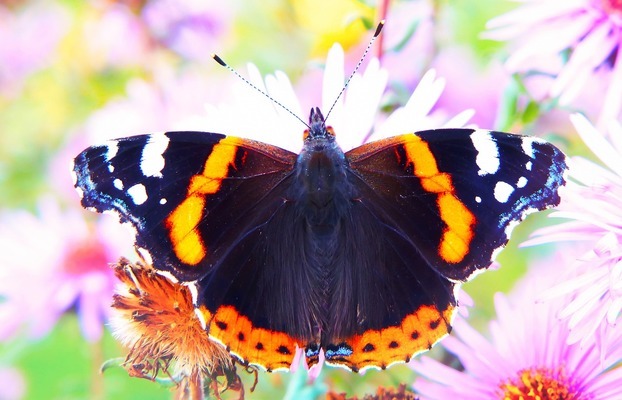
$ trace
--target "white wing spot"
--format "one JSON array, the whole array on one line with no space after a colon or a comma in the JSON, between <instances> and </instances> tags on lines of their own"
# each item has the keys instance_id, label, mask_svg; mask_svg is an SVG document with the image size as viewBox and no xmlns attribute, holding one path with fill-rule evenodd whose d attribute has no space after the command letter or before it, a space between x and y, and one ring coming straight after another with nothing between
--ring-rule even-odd
<instances>
[{"instance_id":1,"label":"white wing spot","mask_svg":"<svg viewBox=\"0 0 622 400\"><path fill-rule=\"evenodd\" d=\"M118 179L114 179L113 183L114 187L118 189L119 190L123 190L124 186L122 181L121 180L117 178Z\"/></svg>"},{"instance_id":2,"label":"white wing spot","mask_svg":"<svg viewBox=\"0 0 622 400\"><path fill-rule=\"evenodd\" d=\"M481 203L482 202L482 198L480 196L476 196L475 199L475 200L477 203Z\"/></svg>"},{"instance_id":3,"label":"white wing spot","mask_svg":"<svg viewBox=\"0 0 622 400\"><path fill-rule=\"evenodd\" d=\"M506 203L509 198L512 193L513 193L514 189L511 185L503 181L499 181L495 186L494 191L494 196L497 201L501 203Z\"/></svg>"},{"instance_id":4,"label":"white wing spot","mask_svg":"<svg viewBox=\"0 0 622 400\"><path fill-rule=\"evenodd\" d=\"M523 152L527 155L532 158L535 158L535 155L533 145L535 143L542 143L545 141L541 139L534 137L523 137L521 147L522 145Z\"/></svg>"},{"instance_id":5,"label":"white wing spot","mask_svg":"<svg viewBox=\"0 0 622 400\"><path fill-rule=\"evenodd\" d=\"M476 162L479 168L478 175L482 176L489 174L493 174L497 172L500 164L498 147L490 132L486 130L475 130L470 136L473 144L478 153L476 157Z\"/></svg>"},{"instance_id":6,"label":"white wing spot","mask_svg":"<svg viewBox=\"0 0 622 400\"><path fill-rule=\"evenodd\" d=\"M165 198L161 198L163 199L160 199L159 203L162 205L163 205L167 203L167 199Z\"/></svg>"},{"instance_id":7,"label":"white wing spot","mask_svg":"<svg viewBox=\"0 0 622 400\"><path fill-rule=\"evenodd\" d=\"M108 162L112 160L117 154L119 149L118 144L119 143L115 141L111 141L107 143L106 148L107 146L107 151L105 156L105 160Z\"/></svg>"},{"instance_id":8,"label":"white wing spot","mask_svg":"<svg viewBox=\"0 0 622 400\"><path fill-rule=\"evenodd\" d=\"M163 132L159 134L154 134L150 136L147 143L143 149L141 159L140 168L144 175L150 177L162 177L162 170L165 165L163 154L167 148L170 140Z\"/></svg>"},{"instance_id":9,"label":"white wing spot","mask_svg":"<svg viewBox=\"0 0 622 400\"><path fill-rule=\"evenodd\" d=\"M146 201L148 197L147 195L145 186L142 184L136 184L128 189L127 192L130 196L131 197L133 202L137 205L141 205L142 204Z\"/></svg>"},{"instance_id":10,"label":"white wing spot","mask_svg":"<svg viewBox=\"0 0 622 400\"><path fill-rule=\"evenodd\" d=\"M516 186L518 187L516 188L521 188L525 187L528 181L527 178L521 176L518 180Z\"/></svg>"},{"instance_id":11,"label":"white wing spot","mask_svg":"<svg viewBox=\"0 0 622 400\"><path fill-rule=\"evenodd\" d=\"M75 162L72 161L71 165L70 174L71 172L72 182L75 187L77 184L78 179L77 175L75 171Z\"/></svg>"},{"instance_id":12,"label":"white wing spot","mask_svg":"<svg viewBox=\"0 0 622 400\"><path fill-rule=\"evenodd\" d=\"M529 163L528 161L525 165L525 168L530 171L532 170L533 164L530 160Z\"/></svg>"}]
</instances>

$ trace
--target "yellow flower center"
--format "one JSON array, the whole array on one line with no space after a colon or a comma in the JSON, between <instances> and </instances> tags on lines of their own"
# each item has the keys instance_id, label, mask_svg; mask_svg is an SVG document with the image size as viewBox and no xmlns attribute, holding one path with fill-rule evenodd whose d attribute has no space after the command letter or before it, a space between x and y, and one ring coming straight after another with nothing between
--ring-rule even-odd
<instances>
[{"instance_id":1,"label":"yellow flower center","mask_svg":"<svg viewBox=\"0 0 622 400\"><path fill-rule=\"evenodd\" d=\"M553 370L546 368L532 368L519 371L518 376L500 385L501 392L499 398L505 400L586 400L592 397L579 392L571 380L566 375L562 369Z\"/></svg>"}]
</instances>

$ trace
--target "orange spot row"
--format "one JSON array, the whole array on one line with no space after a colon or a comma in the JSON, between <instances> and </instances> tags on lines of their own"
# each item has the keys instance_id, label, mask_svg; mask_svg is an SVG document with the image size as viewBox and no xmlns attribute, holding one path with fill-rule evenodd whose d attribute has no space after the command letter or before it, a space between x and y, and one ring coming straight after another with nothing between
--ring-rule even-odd
<instances>
[{"instance_id":1,"label":"orange spot row","mask_svg":"<svg viewBox=\"0 0 622 400\"><path fill-rule=\"evenodd\" d=\"M193 176L190 180L186 199L168 216L166 223L176 256L187 265L197 265L207 255L207 248L197 227L204 215L206 197L217 192L220 188L223 179L227 177L229 166L234 165L236 155L240 139L232 137L226 137L214 146L207 159L202 174Z\"/></svg>"},{"instance_id":2,"label":"orange spot row","mask_svg":"<svg viewBox=\"0 0 622 400\"><path fill-rule=\"evenodd\" d=\"M400 326L394 326L379 330L371 330L345 341L346 344L352 348L352 354L334 363L342 364L356 371L372 366L383 369L394 363L409 361L413 355L427 350L449 332L449 328L454 312L453 306L441 312L433 306L421 306L418 310L403 319Z\"/></svg>"},{"instance_id":3,"label":"orange spot row","mask_svg":"<svg viewBox=\"0 0 622 400\"><path fill-rule=\"evenodd\" d=\"M282 332L272 331L267 329L255 327L247 317L242 315L232 306L220 306L214 315L202 307L201 311L209 324L209 336L226 346L228 351L251 364L259 365L270 371L282 369L289 369L293 361L296 352L300 345L297 340Z\"/></svg>"},{"instance_id":4,"label":"orange spot row","mask_svg":"<svg viewBox=\"0 0 622 400\"><path fill-rule=\"evenodd\" d=\"M455 195L455 189L450 175L439 171L436 160L427 143L417 136L412 134L403 136L405 141L403 144L407 159L413 165L414 175L420 178L423 189L431 193L437 194L437 204L441 218L446 225L439 246L439 253L444 260L449 263L459 263L468 254L469 246L474 234L472 227L476 221L474 216L469 210Z\"/></svg>"}]
</instances>

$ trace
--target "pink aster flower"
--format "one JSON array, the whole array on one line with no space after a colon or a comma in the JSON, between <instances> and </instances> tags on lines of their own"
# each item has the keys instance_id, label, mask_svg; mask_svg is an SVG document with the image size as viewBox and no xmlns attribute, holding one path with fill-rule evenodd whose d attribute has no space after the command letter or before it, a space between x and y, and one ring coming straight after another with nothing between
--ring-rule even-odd
<instances>
[{"instance_id":1,"label":"pink aster flower","mask_svg":"<svg viewBox=\"0 0 622 400\"><path fill-rule=\"evenodd\" d=\"M607 121L618 116L622 105L622 62L622 3L615 0L524 0L519 8L489 21L487 37L496 40L517 40L519 43L508 59L506 65L512 72L538 71L555 75L548 92L552 97L559 97L561 104L568 104L582 93L587 82L593 82L602 71L607 71L608 90L605 96L600 96L594 99L603 98L603 108L601 114L601 121Z\"/></svg>"},{"instance_id":2,"label":"pink aster flower","mask_svg":"<svg viewBox=\"0 0 622 400\"><path fill-rule=\"evenodd\" d=\"M555 281L559 266L554 263L544 275L541 267L523 282L523 288L509 297L499 293L494 297L497 319L490 323L490 340L484 336L459 317L455 320L453 334L442 342L442 346L457 357L464 369L457 370L425 356L410 363L421 376L413 384L422 399L538 399L612 399L622 397L622 368L612 368L622 357L622 351L620 347L601 358L597 342L594 337L582 344L568 344L568 338L571 333L567 325L558 323L557 312L565 303L566 299L542 303L537 301L541 292ZM619 330L616 336L621 337Z\"/></svg>"},{"instance_id":3,"label":"pink aster flower","mask_svg":"<svg viewBox=\"0 0 622 400\"><path fill-rule=\"evenodd\" d=\"M567 278L544 294L543 299L571 294L570 302L560 310L559 317L566 319L571 333L568 338L571 343L581 340L589 340L593 334L615 327L622 307L622 127L618 122L611 123L608 135L602 135L583 115L575 114L571 119L577 131L585 143L606 167L602 166L580 157L574 157L571 161L570 177L560 205L550 216L568 221L536 231L533 238L523 245L531 245L550 242L570 241L582 243L590 249L563 269Z\"/></svg>"},{"instance_id":4,"label":"pink aster flower","mask_svg":"<svg viewBox=\"0 0 622 400\"><path fill-rule=\"evenodd\" d=\"M100 339L104 322L109 310L115 281L109 264L116 261L120 255L129 253L128 245L132 242L125 231L109 218L103 219L95 226L89 225L78 212L61 212L55 204L47 202L42 205L38 216L22 211L4 212L0 217L0 241L2 248L0 256L0 303L0 340L6 340L22 330L32 337L41 337L51 330L61 315L75 307L78 314L83 335L87 340L94 341Z\"/></svg>"}]
</instances>

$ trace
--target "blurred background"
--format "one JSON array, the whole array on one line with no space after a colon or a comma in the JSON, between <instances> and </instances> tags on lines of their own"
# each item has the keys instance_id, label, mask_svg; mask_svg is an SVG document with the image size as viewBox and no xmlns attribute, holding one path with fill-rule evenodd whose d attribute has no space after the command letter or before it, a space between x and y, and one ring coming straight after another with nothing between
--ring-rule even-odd
<instances>
[{"instance_id":1,"label":"blurred background","mask_svg":"<svg viewBox=\"0 0 622 400\"><path fill-rule=\"evenodd\" d=\"M207 106L235 100L230 89L240 81L210 58L215 52L246 77L248 63L253 63L263 76L282 70L290 79L306 119L308 108L320 104L323 67L332 44L340 43L345 53L345 74L351 73L381 18L386 20L386 27L361 68L377 57L389 76L380 101L379 118L405 103L430 68L445 83L428 114L444 121L469 109L467 124L546 137L571 154L587 154L567 116L579 110L596 122L601 117L615 55L600 58L605 66L590 81L570 94L554 85L574 43L559 44L557 50L544 39L541 45L552 51L549 60L534 53L511 58L530 39L508 21L489 22L517 7L515 2L492 0L312 0L217 1L185 0L64 0L60 1L12 0L0 2L0 275L0 399L90 399L171 398L170 390L147 380L132 378L120 367L100 373L102 362L127 354L112 337L106 324L115 281L108 264L133 253L131 236L112 219L82 210L69 173L72 158L83 148L106 139L143 133L181 129L210 130L205 121ZM464 287L475 305L470 311L472 325L481 330L494 315L493 292L510 290L534 260L554 251L546 246L517 250L532 231L548 222L541 216L531 217L517 229L511 243L498 260L503 267L482 275ZM413 382L416 373L403 364L384 372L371 371L362 376L327 367L306 396L311 399L329 390L356 395L375 392L377 387ZM306 385L288 374L261 374L254 398L280 398L288 388ZM304 127L290 133L298 139ZM433 355L444 358L441 347ZM617 117L618 109L605 111ZM249 387L253 376L244 377Z\"/></svg>"}]
</instances>

